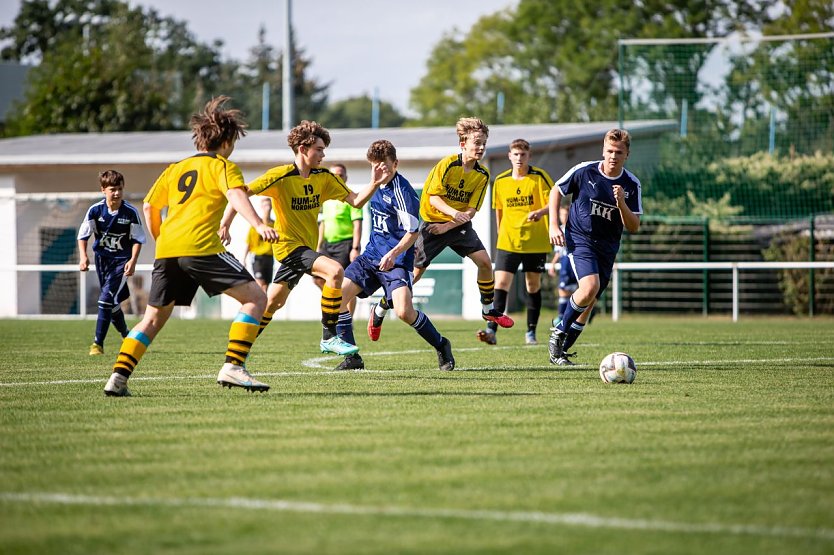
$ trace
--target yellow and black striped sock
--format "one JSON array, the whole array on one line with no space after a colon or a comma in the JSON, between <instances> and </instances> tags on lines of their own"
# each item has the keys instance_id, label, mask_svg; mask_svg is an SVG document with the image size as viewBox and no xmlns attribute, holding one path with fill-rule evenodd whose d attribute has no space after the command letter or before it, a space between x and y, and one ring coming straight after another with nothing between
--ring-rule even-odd
<instances>
[{"instance_id":1,"label":"yellow and black striped sock","mask_svg":"<svg viewBox=\"0 0 834 555\"><path fill-rule=\"evenodd\" d=\"M259 324L257 319L250 315L240 311L230 326L229 336L229 340L226 353L226 362L242 366L248 356L253 343L257 337L259 329Z\"/></svg>"},{"instance_id":2,"label":"yellow and black striped sock","mask_svg":"<svg viewBox=\"0 0 834 555\"><path fill-rule=\"evenodd\" d=\"M480 294L481 302L482 305L491 305L494 301L494 291L495 283L493 278L488 280L478 280L477 282Z\"/></svg>"},{"instance_id":3,"label":"yellow and black striped sock","mask_svg":"<svg viewBox=\"0 0 834 555\"><path fill-rule=\"evenodd\" d=\"M321 306L322 317L321 321L323 326L336 335L336 326L338 322L339 311L342 298L342 292L341 288L334 288L324 285L322 289Z\"/></svg>"},{"instance_id":4,"label":"yellow and black striped sock","mask_svg":"<svg viewBox=\"0 0 834 555\"><path fill-rule=\"evenodd\" d=\"M263 331L264 331L265 327L271 323L274 312L265 311L261 319L257 333L257 336L260 336Z\"/></svg>"},{"instance_id":5,"label":"yellow and black striped sock","mask_svg":"<svg viewBox=\"0 0 834 555\"><path fill-rule=\"evenodd\" d=\"M113 367L113 371L127 377L129 377L144 354L151 341L149 337L143 333L132 329L123 340L117 359Z\"/></svg>"}]
</instances>

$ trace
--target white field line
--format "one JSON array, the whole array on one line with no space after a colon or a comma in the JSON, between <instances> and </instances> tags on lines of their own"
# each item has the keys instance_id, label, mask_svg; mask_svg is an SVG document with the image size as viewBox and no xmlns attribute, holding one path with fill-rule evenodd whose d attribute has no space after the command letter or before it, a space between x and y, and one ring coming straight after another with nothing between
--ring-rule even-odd
<instances>
[{"instance_id":1,"label":"white field line","mask_svg":"<svg viewBox=\"0 0 834 555\"><path fill-rule=\"evenodd\" d=\"M78 495L59 493L28 493L0 492L0 501L11 503L102 506L197 507L321 514L366 515L389 517L410 517L440 519L456 519L507 522L521 522L612 529L639 530L693 534L745 535L782 538L787 537L818 539L834 541L834 529L824 528L806 528L741 524L680 522L660 520L607 517L584 513L562 513L515 511L476 510L437 508L417 508L394 506L367 506L342 503L332 504L298 501L240 498L144 498Z\"/></svg>"},{"instance_id":2,"label":"white field line","mask_svg":"<svg viewBox=\"0 0 834 555\"><path fill-rule=\"evenodd\" d=\"M678 366L683 368L697 366L720 366L734 364L801 363L816 362L834 362L834 357L826 357L800 358L789 358L738 359L692 360L640 361L637 368ZM348 371L342 370L325 370L313 372L297 371L271 372L254 372L257 377L313 377L325 375L364 374L392 374L408 372L413 370L381 370L365 369ZM0 382L0 387L18 387L51 385L96 384L105 382L108 375L97 378L37 381L23 382ZM547 370L560 371L559 367L548 364L538 366L516 365L457 367L455 371L478 370L510 371L517 370ZM204 375L131 376L131 381L170 381L196 379L213 379L215 375ZM300 365L308 368L324 369L342 357L329 355L303 360ZM425 349L368 353L364 357L426 353ZM596 365L579 363L572 367L577 369L592 368ZM454 350L456 352L480 350L484 348L464 348ZM490 347L490 350L513 349L518 347Z\"/></svg>"}]
</instances>

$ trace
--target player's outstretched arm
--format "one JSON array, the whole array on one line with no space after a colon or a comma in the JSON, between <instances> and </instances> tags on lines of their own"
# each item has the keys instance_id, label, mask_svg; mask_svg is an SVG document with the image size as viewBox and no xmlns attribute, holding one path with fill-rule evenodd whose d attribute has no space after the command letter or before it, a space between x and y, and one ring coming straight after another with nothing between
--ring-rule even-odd
<instances>
[{"instance_id":1,"label":"player's outstretched arm","mask_svg":"<svg viewBox=\"0 0 834 555\"><path fill-rule=\"evenodd\" d=\"M252 205L249 199L250 192L240 187L228 189L226 195L233 210L240 213L244 218L258 233L264 241L272 243L277 242L278 238L278 233L274 228L264 223ZM233 212L227 223L226 230L234 216ZM224 220L221 220L221 229L222 231L226 215L224 212Z\"/></svg>"},{"instance_id":2,"label":"player's outstretched arm","mask_svg":"<svg viewBox=\"0 0 834 555\"><path fill-rule=\"evenodd\" d=\"M372 174L371 183L367 186L357 193L352 192L345 198L345 202L349 204L355 208L359 208L363 207L376 191L378 187L390 181L393 177L386 165L383 163L376 163L372 165Z\"/></svg>"}]
</instances>

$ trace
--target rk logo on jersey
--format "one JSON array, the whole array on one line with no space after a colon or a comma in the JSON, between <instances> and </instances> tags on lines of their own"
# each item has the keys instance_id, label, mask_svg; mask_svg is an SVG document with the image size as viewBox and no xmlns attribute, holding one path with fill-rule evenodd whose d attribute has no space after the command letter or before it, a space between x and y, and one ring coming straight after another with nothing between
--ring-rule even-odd
<instances>
[{"instance_id":1,"label":"rk logo on jersey","mask_svg":"<svg viewBox=\"0 0 834 555\"><path fill-rule=\"evenodd\" d=\"M594 201L591 201L591 216L598 216L606 219L607 220L612 221L612 215L616 207L610 207Z\"/></svg>"},{"instance_id":2,"label":"rk logo on jersey","mask_svg":"<svg viewBox=\"0 0 834 555\"><path fill-rule=\"evenodd\" d=\"M101 237L100 241L100 245L106 250L111 252L115 252L119 251L123 249L122 244L122 240L124 237L124 235L116 235L106 234Z\"/></svg>"},{"instance_id":3,"label":"rk logo on jersey","mask_svg":"<svg viewBox=\"0 0 834 555\"><path fill-rule=\"evenodd\" d=\"M388 233L387 222L387 216L380 214L373 214L373 229L386 233Z\"/></svg>"}]
</instances>

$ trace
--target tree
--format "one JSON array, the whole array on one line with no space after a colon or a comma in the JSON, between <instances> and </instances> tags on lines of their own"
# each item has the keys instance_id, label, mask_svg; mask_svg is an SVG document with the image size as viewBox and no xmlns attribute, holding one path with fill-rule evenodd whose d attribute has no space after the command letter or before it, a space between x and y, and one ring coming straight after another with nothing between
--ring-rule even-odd
<instances>
[{"instance_id":1,"label":"tree","mask_svg":"<svg viewBox=\"0 0 834 555\"><path fill-rule=\"evenodd\" d=\"M364 95L335 102L328 105L322 117L323 122L329 127L336 128L366 128L371 126L372 112L372 100L368 95ZM379 127L401 127L406 119L397 111L396 107L386 101L379 101Z\"/></svg>"},{"instance_id":2,"label":"tree","mask_svg":"<svg viewBox=\"0 0 834 555\"><path fill-rule=\"evenodd\" d=\"M719 0L710 2L685 0L603 0L580 3L569 0L521 0L516 9L481 18L467 35L446 35L434 49L425 76L412 92L412 107L421 115L417 124L448 125L463 113L476 113L492 121L491 114L498 116L495 98L498 92L504 93L505 105L502 121L506 123L568 122L617 119L618 38L723 36L731 30L742 27L761 29L770 20L767 13L777 0ZM671 65L650 68L651 74L699 71L704 60L687 58L673 61Z\"/></svg>"},{"instance_id":3,"label":"tree","mask_svg":"<svg viewBox=\"0 0 834 555\"><path fill-rule=\"evenodd\" d=\"M0 37L11 43L2 49L3 58L41 62L32 70L23 106L8 121L7 134L100 131L126 131L182 128L194 110L205 101L208 83L219 78L219 43L209 46L197 42L184 24L169 18L161 18L154 10L144 11L117 0L59 0L53 8L46 0L26 0L22 5L13 27L2 29Z\"/></svg>"}]
</instances>

